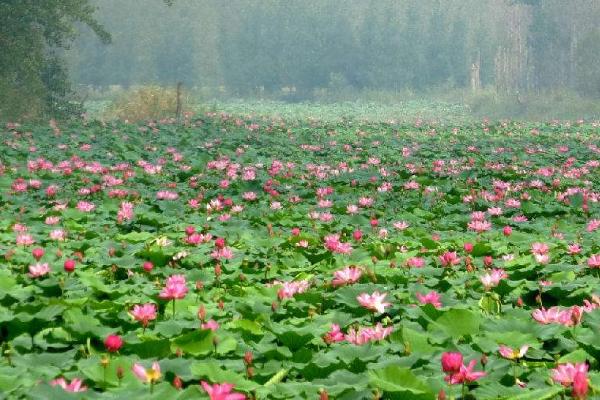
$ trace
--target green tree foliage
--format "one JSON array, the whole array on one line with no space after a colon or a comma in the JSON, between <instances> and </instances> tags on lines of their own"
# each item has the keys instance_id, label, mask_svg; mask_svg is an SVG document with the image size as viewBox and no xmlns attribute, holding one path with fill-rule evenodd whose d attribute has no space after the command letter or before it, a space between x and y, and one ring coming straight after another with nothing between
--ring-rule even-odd
<instances>
[{"instance_id":1,"label":"green tree foliage","mask_svg":"<svg viewBox=\"0 0 600 400\"><path fill-rule=\"evenodd\" d=\"M139 3L120 0L104 0L96 2L100 7L98 18L114 36L113 45L103 46L88 33L83 35L69 56L74 77L78 82L97 85L120 84L126 86L148 83L173 84L179 80L194 86L225 86L233 94L254 93L258 90L276 91L283 87L295 86L300 96L309 96L315 88L342 87L384 89L422 88L449 84L464 85L468 80L468 69L466 40L474 35L458 12L449 13L443 2L431 0L400 2L389 0L345 0L343 8L338 1L326 0L262 0L256 1L232 0L225 2L210 0L179 0L166 13L159 0L146 0L142 11Z\"/></svg>"},{"instance_id":2,"label":"green tree foliage","mask_svg":"<svg viewBox=\"0 0 600 400\"><path fill-rule=\"evenodd\" d=\"M356 90L421 91L445 89L494 88L510 95L529 90L568 89L595 96L600 83L594 58L598 53L593 39L600 15L600 2L593 0L407 0L227 0L61 0L53 1L21 0L0 0L0 108L13 114L49 112L56 113L69 93L63 59L67 61L71 79L76 83L96 86L154 84L173 86L181 80L186 86L204 88L208 91L243 96L263 93L289 93L287 99L308 99L318 93L352 92ZM112 43L108 44L108 31L112 36Z\"/></svg>"},{"instance_id":3,"label":"green tree foliage","mask_svg":"<svg viewBox=\"0 0 600 400\"><path fill-rule=\"evenodd\" d=\"M576 56L577 80L576 84L580 91L588 95L600 98L600 70L597 65L600 65L600 29L596 29L584 37L578 44L576 51Z\"/></svg>"},{"instance_id":4,"label":"green tree foliage","mask_svg":"<svg viewBox=\"0 0 600 400\"><path fill-rule=\"evenodd\" d=\"M295 98L310 98L315 91L326 88L332 91L367 89L396 91L406 89L421 91L450 88L468 88L473 84L472 73L476 68L481 86L495 87L508 92L568 88L581 91L581 79L595 79L578 60L582 42L592 33L600 16L600 3L592 0L575 0L567 3L561 0L406 0L254 0L178 0L167 10L162 0L146 0L142 3L123 0L94 0L99 7L98 18L115 37L111 46L103 45L89 32L76 42L76 50L69 53L70 63L76 82L104 86L115 84L127 86L147 83L170 85L182 80L188 86L224 88L228 94L245 95L266 92L276 93L287 87L295 87Z\"/></svg>"},{"instance_id":5,"label":"green tree foliage","mask_svg":"<svg viewBox=\"0 0 600 400\"><path fill-rule=\"evenodd\" d=\"M102 44L108 44L111 40L111 36L95 18L97 4L91 0L0 0L0 118L35 117L46 115L59 116L73 112L69 99L71 92L68 76L63 60L63 49L67 49L78 34L78 28L86 25ZM168 5L174 1L164 0Z\"/></svg>"},{"instance_id":6,"label":"green tree foliage","mask_svg":"<svg viewBox=\"0 0 600 400\"><path fill-rule=\"evenodd\" d=\"M66 47L75 36L77 24L86 24L106 43L110 40L110 36L93 17L96 7L89 0L57 0L49 1L27 0L0 0L0 116L6 118L26 115L32 117L48 113L54 114L64 110L69 89L67 77L58 49Z\"/></svg>"}]
</instances>

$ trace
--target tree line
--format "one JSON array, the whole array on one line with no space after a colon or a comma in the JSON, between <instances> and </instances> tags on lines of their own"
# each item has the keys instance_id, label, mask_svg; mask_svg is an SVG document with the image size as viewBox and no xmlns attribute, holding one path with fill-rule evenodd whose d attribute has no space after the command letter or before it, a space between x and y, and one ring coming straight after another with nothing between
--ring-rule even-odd
<instances>
[{"instance_id":1,"label":"tree line","mask_svg":"<svg viewBox=\"0 0 600 400\"><path fill-rule=\"evenodd\" d=\"M272 90L289 87L305 92L324 87L347 86L359 89L408 89L420 90L436 87L492 86L503 91L521 91L554 88L570 88L588 95L600 95L600 69L597 64L600 51L600 2L593 0L526 0L522 1L502 0L254 0L179 0L168 11L160 1L98 0L98 18L114 36L113 45L106 46L89 35L82 36L70 54L72 70L79 82L101 85L118 84L126 86L150 82L167 83L180 80L189 85L221 87L242 94L261 88Z\"/></svg>"},{"instance_id":2,"label":"tree line","mask_svg":"<svg viewBox=\"0 0 600 400\"><path fill-rule=\"evenodd\" d=\"M324 0L175 0L61 0L50 2L30 0L0 0L0 46L10 51L0 53L0 97L34 94L41 104L53 104L67 93L68 76L74 83L98 86L120 85L125 87L147 84L173 85L181 80L186 85L243 96L260 92L285 91L300 99L309 99L317 90L357 90L420 91L449 88L490 88L506 93L568 89L586 96L600 97L600 2L593 0Z\"/></svg>"}]
</instances>

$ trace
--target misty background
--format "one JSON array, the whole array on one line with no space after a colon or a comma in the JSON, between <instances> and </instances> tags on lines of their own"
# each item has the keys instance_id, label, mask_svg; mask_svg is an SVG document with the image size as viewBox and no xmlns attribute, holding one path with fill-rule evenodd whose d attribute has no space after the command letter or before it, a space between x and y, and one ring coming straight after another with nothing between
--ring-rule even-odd
<instances>
[{"instance_id":1,"label":"misty background","mask_svg":"<svg viewBox=\"0 0 600 400\"><path fill-rule=\"evenodd\" d=\"M424 98L454 104L466 104L471 111L502 116L575 116L597 118L600 114L600 0L226 0L176 0L169 6L162 0L89 0L97 9L93 16L112 37L112 42L103 41L85 24L78 24L79 35L62 55L68 74L80 99L95 101L136 87L152 85L174 88L179 81L198 103L219 99L267 99L288 102L335 102L361 100L388 103Z\"/></svg>"}]
</instances>

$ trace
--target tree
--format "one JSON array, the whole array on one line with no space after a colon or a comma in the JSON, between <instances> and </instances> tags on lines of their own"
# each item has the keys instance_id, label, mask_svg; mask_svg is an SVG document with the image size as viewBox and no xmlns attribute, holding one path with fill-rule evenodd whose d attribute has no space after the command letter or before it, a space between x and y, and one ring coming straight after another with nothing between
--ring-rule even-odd
<instances>
[{"instance_id":1,"label":"tree","mask_svg":"<svg viewBox=\"0 0 600 400\"><path fill-rule=\"evenodd\" d=\"M576 59L577 87L583 94L600 98L600 70L598 67L600 60L600 29L596 29L583 38L578 44L576 50Z\"/></svg>"},{"instance_id":2,"label":"tree","mask_svg":"<svg viewBox=\"0 0 600 400\"><path fill-rule=\"evenodd\" d=\"M49 113L53 114L63 110L67 96L70 92L67 76L58 49L66 48L77 33L77 24L83 24L89 26L103 42L110 42L110 36L94 18L95 9L88 0L56 0L50 1L28 0L0 0L0 118L14 118L22 116L35 117Z\"/></svg>"}]
</instances>

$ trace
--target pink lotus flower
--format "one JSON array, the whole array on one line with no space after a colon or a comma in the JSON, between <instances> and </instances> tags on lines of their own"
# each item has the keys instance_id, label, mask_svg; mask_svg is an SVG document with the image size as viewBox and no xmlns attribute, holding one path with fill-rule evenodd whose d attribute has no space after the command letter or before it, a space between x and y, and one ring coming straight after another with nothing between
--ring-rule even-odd
<instances>
[{"instance_id":1,"label":"pink lotus flower","mask_svg":"<svg viewBox=\"0 0 600 400\"><path fill-rule=\"evenodd\" d=\"M52 386L59 386L66 391L75 393L80 392L84 392L88 389L86 385L83 384L83 380L76 378L72 379L69 384L64 378L58 378L51 381L50 384Z\"/></svg>"},{"instance_id":2,"label":"pink lotus flower","mask_svg":"<svg viewBox=\"0 0 600 400\"><path fill-rule=\"evenodd\" d=\"M592 232L600 228L600 219L594 219L589 221L586 228L587 232Z\"/></svg>"},{"instance_id":3,"label":"pink lotus flower","mask_svg":"<svg viewBox=\"0 0 600 400\"><path fill-rule=\"evenodd\" d=\"M93 203L85 201L79 201L77 204L76 208L80 211L85 212L90 212L94 210L96 206Z\"/></svg>"},{"instance_id":4,"label":"pink lotus flower","mask_svg":"<svg viewBox=\"0 0 600 400\"><path fill-rule=\"evenodd\" d=\"M383 327L381 323L377 323L374 328L364 328L363 330L369 337L369 341L380 341L384 339L391 334L393 330L393 326Z\"/></svg>"},{"instance_id":5,"label":"pink lotus flower","mask_svg":"<svg viewBox=\"0 0 600 400\"><path fill-rule=\"evenodd\" d=\"M355 204L351 204L346 207L346 211L347 213L352 215L358 213L359 209L358 206L354 205Z\"/></svg>"},{"instance_id":6,"label":"pink lotus flower","mask_svg":"<svg viewBox=\"0 0 600 400\"><path fill-rule=\"evenodd\" d=\"M480 277L480 280L484 286L487 291L499 284L501 280L507 278L508 276L503 269L493 269L491 273L487 273Z\"/></svg>"},{"instance_id":7,"label":"pink lotus flower","mask_svg":"<svg viewBox=\"0 0 600 400\"><path fill-rule=\"evenodd\" d=\"M71 259L66 259L63 265L64 270L68 273L70 273L74 272L76 264L75 260Z\"/></svg>"},{"instance_id":8,"label":"pink lotus flower","mask_svg":"<svg viewBox=\"0 0 600 400\"><path fill-rule=\"evenodd\" d=\"M246 201L253 201L257 199L257 194L254 192L246 192L242 194L242 198Z\"/></svg>"},{"instance_id":9,"label":"pink lotus flower","mask_svg":"<svg viewBox=\"0 0 600 400\"><path fill-rule=\"evenodd\" d=\"M587 261L587 263L589 267L594 269L596 268L600 268L600 254L594 254L596 255L592 255Z\"/></svg>"},{"instance_id":10,"label":"pink lotus flower","mask_svg":"<svg viewBox=\"0 0 600 400\"><path fill-rule=\"evenodd\" d=\"M211 320L201 324L201 329L206 330L212 330L213 332L218 330L219 326L220 326L215 320L211 319Z\"/></svg>"},{"instance_id":11,"label":"pink lotus flower","mask_svg":"<svg viewBox=\"0 0 600 400\"><path fill-rule=\"evenodd\" d=\"M519 200L515 199L507 199L505 203L506 207L511 208L518 208L521 206L521 202Z\"/></svg>"},{"instance_id":12,"label":"pink lotus flower","mask_svg":"<svg viewBox=\"0 0 600 400\"><path fill-rule=\"evenodd\" d=\"M534 310L532 313L532 317L538 322L542 324L546 324L557 323L566 326L573 326L580 323L585 309L578 306L574 306L567 309L561 309L558 307L552 307L548 309L543 308Z\"/></svg>"},{"instance_id":13,"label":"pink lotus flower","mask_svg":"<svg viewBox=\"0 0 600 400\"><path fill-rule=\"evenodd\" d=\"M552 379L556 382L561 384L566 387L571 386L575 379L576 374L580 373L587 377L588 365L585 363L577 363L575 364L569 363L557 365L557 368L552 370Z\"/></svg>"},{"instance_id":14,"label":"pink lotus flower","mask_svg":"<svg viewBox=\"0 0 600 400\"><path fill-rule=\"evenodd\" d=\"M404 230L408 228L409 228L410 224L408 222L404 221L398 221L393 223L393 227L398 230Z\"/></svg>"},{"instance_id":15,"label":"pink lotus flower","mask_svg":"<svg viewBox=\"0 0 600 400\"><path fill-rule=\"evenodd\" d=\"M113 334L107 336L104 342L105 347L107 351L113 353L113 352L117 352L123 345L123 340L120 336Z\"/></svg>"},{"instance_id":16,"label":"pink lotus flower","mask_svg":"<svg viewBox=\"0 0 600 400\"><path fill-rule=\"evenodd\" d=\"M190 233L192 234L186 236L184 240L186 244L193 245L197 245L203 242L203 236L202 234L194 233Z\"/></svg>"},{"instance_id":17,"label":"pink lotus flower","mask_svg":"<svg viewBox=\"0 0 600 400\"><path fill-rule=\"evenodd\" d=\"M550 309L540 308L542 309L537 309L532 312L532 317L538 322L542 324L548 324L558 322L561 316L564 311L560 310L560 308L556 307L551 307Z\"/></svg>"},{"instance_id":18,"label":"pink lotus flower","mask_svg":"<svg viewBox=\"0 0 600 400\"><path fill-rule=\"evenodd\" d=\"M506 262L511 261L514 259L514 255L512 254L506 254L502 256L502 260Z\"/></svg>"},{"instance_id":19,"label":"pink lotus flower","mask_svg":"<svg viewBox=\"0 0 600 400\"><path fill-rule=\"evenodd\" d=\"M483 233L481 232L489 231L491 228L491 223L488 221L473 220L467 224L469 229L478 233Z\"/></svg>"},{"instance_id":20,"label":"pink lotus flower","mask_svg":"<svg viewBox=\"0 0 600 400\"><path fill-rule=\"evenodd\" d=\"M493 257L488 255L483 257L483 260L485 267L489 268L490 267L493 265Z\"/></svg>"},{"instance_id":21,"label":"pink lotus flower","mask_svg":"<svg viewBox=\"0 0 600 400\"><path fill-rule=\"evenodd\" d=\"M600 308L600 297L596 295L592 295L592 300L591 302L585 298L583 307L581 308L586 312L590 312L596 309Z\"/></svg>"},{"instance_id":22,"label":"pink lotus flower","mask_svg":"<svg viewBox=\"0 0 600 400\"><path fill-rule=\"evenodd\" d=\"M524 215L517 215L512 218L512 221L517 223L526 222L528 221L528 218Z\"/></svg>"},{"instance_id":23,"label":"pink lotus flower","mask_svg":"<svg viewBox=\"0 0 600 400\"><path fill-rule=\"evenodd\" d=\"M178 193L164 190L166 191L160 191L156 193L156 198L159 200L174 200L178 199L179 196Z\"/></svg>"},{"instance_id":24,"label":"pink lotus flower","mask_svg":"<svg viewBox=\"0 0 600 400\"><path fill-rule=\"evenodd\" d=\"M245 181L251 181L256 179L256 169L252 167L244 167L242 174L242 179Z\"/></svg>"},{"instance_id":25,"label":"pink lotus flower","mask_svg":"<svg viewBox=\"0 0 600 400\"><path fill-rule=\"evenodd\" d=\"M159 295L160 298L169 300L182 299L187 295L188 289L186 285L186 280L184 275L173 275L168 278L165 286Z\"/></svg>"},{"instance_id":26,"label":"pink lotus flower","mask_svg":"<svg viewBox=\"0 0 600 400\"><path fill-rule=\"evenodd\" d=\"M228 247L224 247L222 248L218 248L211 252L211 257L216 260L226 259L230 259L233 258L233 251Z\"/></svg>"},{"instance_id":27,"label":"pink lotus flower","mask_svg":"<svg viewBox=\"0 0 600 400\"><path fill-rule=\"evenodd\" d=\"M319 208L329 208L333 206L333 202L331 200L327 199L322 199L318 201L317 206Z\"/></svg>"},{"instance_id":28,"label":"pink lotus flower","mask_svg":"<svg viewBox=\"0 0 600 400\"><path fill-rule=\"evenodd\" d=\"M473 243L469 242L465 242L463 246L463 247L465 251L466 252L470 254L473 251L474 247Z\"/></svg>"},{"instance_id":29,"label":"pink lotus flower","mask_svg":"<svg viewBox=\"0 0 600 400\"><path fill-rule=\"evenodd\" d=\"M298 247L304 248L308 248L309 244L307 240L301 240L295 245Z\"/></svg>"},{"instance_id":30,"label":"pink lotus flower","mask_svg":"<svg viewBox=\"0 0 600 400\"><path fill-rule=\"evenodd\" d=\"M27 226L22 224L17 224L19 223L15 224L14 224L12 228L13 232L16 232L23 233L27 232Z\"/></svg>"},{"instance_id":31,"label":"pink lotus flower","mask_svg":"<svg viewBox=\"0 0 600 400\"><path fill-rule=\"evenodd\" d=\"M211 242L213 238L212 234L208 233L203 234L201 233L199 234L198 235L198 239L200 242L201 243L207 243ZM192 234L191 236L193 236Z\"/></svg>"},{"instance_id":32,"label":"pink lotus flower","mask_svg":"<svg viewBox=\"0 0 600 400\"><path fill-rule=\"evenodd\" d=\"M127 202L122 202L120 206L120 208L117 214L117 219L118 223L122 223L124 221L129 221L133 219L134 215L134 207L133 203Z\"/></svg>"},{"instance_id":33,"label":"pink lotus flower","mask_svg":"<svg viewBox=\"0 0 600 400\"><path fill-rule=\"evenodd\" d=\"M463 364L463 355L459 352L446 352L442 354L441 360L442 368L443 372L450 373L455 373L459 372L461 367Z\"/></svg>"},{"instance_id":34,"label":"pink lotus flower","mask_svg":"<svg viewBox=\"0 0 600 400\"><path fill-rule=\"evenodd\" d=\"M316 211L311 211L308 215L309 218L313 220L318 220L320 217L320 213Z\"/></svg>"},{"instance_id":35,"label":"pink lotus flower","mask_svg":"<svg viewBox=\"0 0 600 400\"><path fill-rule=\"evenodd\" d=\"M32 251L32 256L38 261L42 258L45 253L44 249L42 248L34 248Z\"/></svg>"},{"instance_id":36,"label":"pink lotus flower","mask_svg":"<svg viewBox=\"0 0 600 400\"><path fill-rule=\"evenodd\" d=\"M404 189L409 190L415 190L419 189L420 185L418 182L414 181L411 181L407 182L403 185Z\"/></svg>"},{"instance_id":37,"label":"pink lotus flower","mask_svg":"<svg viewBox=\"0 0 600 400\"><path fill-rule=\"evenodd\" d=\"M358 202L360 207L366 208L367 207L371 207L374 203L374 199L370 197L361 197Z\"/></svg>"},{"instance_id":38,"label":"pink lotus flower","mask_svg":"<svg viewBox=\"0 0 600 400\"><path fill-rule=\"evenodd\" d=\"M279 299L282 300L286 298L292 298L295 294L300 293L304 293L311 286L307 280L300 280L302 281L282 282L274 282L274 284L280 284L283 286L279 290L277 294Z\"/></svg>"},{"instance_id":39,"label":"pink lotus flower","mask_svg":"<svg viewBox=\"0 0 600 400\"><path fill-rule=\"evenodd\" d=\"M323 339L326 343L331 344L337 342L343 341L345 338L343 332L341 332L340 327L338 324L332 324L331 327L330 331L326 333Z\"/></svg>"},{"instance_id":40,"label":"pink lotus flower","mask_svg":"<svg viewBox=\"0 0 600 400\"><path fill-rule=\"evenodd\" d=\"M59 223L60 221L60 217L56 216L47 216L45 220L45 224L50 225L55 225Z\"/></svg>"},{"instance_id":41,"label":"pink lotus flower","mask_svg":"<svg viewBox=\"0 0 600 400\"><path fill-rule=\"evenodd\" d=\"M340 234L333 234L331 235L325 236L324 240L325 248L330 251L336 253L344 254L348 254L352 252L352 245L349 243L345 243L340 241Z\"/></svg>"},{"instance_id":42,"label":"pink lotus flower","mask_svg":"<svg viewBox=\"0 0 600 400\"><path fill-rule=\"evenodd\" d=\"M67 233L62 229L53 229L49 234L49 236L51 240L60 241L65 241L67 237Z\"/></svg>"},{"instance_id":43,"label":"pink lotus flower","mask_svg":"<svg viewBox=\"0 0 600 400\"><path fill-rule=\"evenodd\" d=\"M28 269L29 269L29 271L28 275L32 278L39 278L44 276L48 274L50 271L49 265L46 263L37 263L34 265L30 265Z\"/></svg>"},{"instance_id":44,"label":"pink lotus flower","mask_svg":"<svg viewBox=\"0 0 600 400\"><path fill-rule=\"evenodd\" d=\"M589 386L587 372L578 371L573 378L572 393L573 398L580 400L585 400L587 397Z\"/></svg>"},{"instance_id":45,"label":"pink lotus flower","mask_svg":"<svg viewBox=\"0 0 600 400\"><path fill-rule=\"evenodd\" d=\"M499 352L501 356L505 358L510 360L519 359L524 357L529 347L528 345L521 346L521 348L519 349L513 349L502 344L499 348Z\"/></svg>"},{"instance_id":46,"label":"pink lotus flower","mask_svg":"<svg viewBox=\"0 0 600 400\"><path fill-rule=\"evenodd\" d=\"M26 233L21 233L17 235L16 240L16 244L19 245L24 246L28 246L32 245L36 242L35 241L31 235Z\"/></svg>"},{"instance_id":47,"label":"pink lotus flower","mask_svg":"<svg viewBox=\"0 0 600 400\"><path fill-rule=\"evenodd\" d=\"M458 384L469 383L479 379L487 374L485 372L473 371L474 368L477 362L476 360L472 360L467 366L463 365L460 368L458 372L451 373L445 377L446 382L453 385Z\"/></svg>"},{"instance_id":48,"label":"pink lotus flower","mask_svg":"<svg viewBox=\"0 0 600 400\"><path fill-rule=\"evenodd\" d=\"M333 217L334 218L332 214L328 212L323 212L318 216L319 221L326 223L333 221Z\"/></svg>"},{"instance_id":49,"label":"pink lotus flower","mask_svg":"<svg viewBox=\"0 0 600 400\"><path fill-rule=\"evenodd\" d=\"M232 393L232 389L235 388L233 384L226 383L220 384L213 384L212 386L208 383L204 381L201 381L201 384L206 393L209 395L210 400L246 400L246 395L239 393Z\"/></svg>"},{"instance_id":50,"label":"pink lotus flower","mask_svg":"<svg viewBox=\"0 0 600 400\"><path fill-rule=\"evenodd\" d=\"M583 317L583 313L585 312L584 308L576 305L571 307L568 310L570 323L573 325L577 325L581 323Z\"/></svg>"},{"instance_id":51,"label":"pink lotus flower","mask_svg":"<svg viewBox=\"0 0 600 400\"><path fill-rule=\"evenodd\" d=\"M552 235L554 238L559 238L557 239L563 240L564 238L564 234L560 232L553 232Z\"/></svg>"},{"instance_id":52,"label":"pink lotus flower","mask_svg":"<svg viewBox=\"0 0 600 400\"><path fill-rule=\"evenodd\" d=\"M471 213L471 220L474 221L484 221L485 219L485 212L481 211L475 211Z\"/></svg>"},{"instance_id":53,"label":"pink lotus flower","mask_svg":"<svg viewBox=\"0 0 600 400\"><path fill-rule=\"evenodd\" d=\"M156 305L152 303L147 303L142 305L135 305L132 310L131 313L135 320L141 323L144 328L148 326L149 321L156 319L157 315Z\"/></svg>"},{"instance_id":54,"label":"pink lotus flower","mask_svg":"<svg viewBox=\"0 0 600 400\"><path fill-rule=\"evenodd\" d=\"M536 242L531 245L531 250L533 254L537 254L542 255L548 253L549 249L548 245L544 244L545 243Z\"/></svg>"},{"instance_id":55,"label":"pink lotus flower","mask_svg":"<svg viewBox=\"0 0 600 400\"><path fill-rule=\"evenodd\" d=\"M568 253L571 255L575 255L580 253L582 249L581 249L580 245L575 243L576 244L569 244L568 247Z\"/></svg>"},{"instance_id":56,"label":"pink lotus flower","mask_svg":"<svg viewBox=\"0 0 600 400\"><path fill-rule=\"evenodd\" d=\"M450 252L446 251L443 255L439 256L439 259L443 267L448 267L459 264L460 262L460 256L459 258L456 252Z\"/></svg>"},{"instance_id":57,"label":"pink lotus flower","mask_svg":"<svg viewBox=\"0 0 600 400\"><path fill-rule=\"evenodd\" d=\"M487 213L491 216L497 216L502 215L502 208L500 207L490 207L492 208L488 208Z\"/></svg>"},{"instance_id":58,"label":"pink lotus flower","mask_svg":"<svg viewBox=\"0 0 600 400\"><path fill-rule=\"evenodd\" d=\"M11 188L16 192L23 192L27 191L28 186L26 181L22 178L18 178L12 183Z\"/></svg>"},{"instance_id":59,"label":"pink lotus flower","mask_svg":"<svg viewBox=\"0 0 600 400\"><path fill-rule=\"evenodd\" d=\"M406 265L409 267L414 268L423 268L425 264L425 260L424 258L416 257L411 257L406 261Z\"/></svg>"},{"instance_id":60,"label":"pink lotus flower","mask_svg":"<svg viewBox=\"0 0 600 400\"><path fill-rule=\"evenodd\" d=\"M435 291L432 291L425 295L423 295L417 291L416 295L417 299L421 304L431 304L436 308L440 308L442 307L442 303L440 301L440 294Z\"/></svg>"},{"instance_id":61,"label":"pink lotus flower","mask_svg":"<svg viewBox=\"0 0 600 400\"><path fill-rule=\"evenodd\" d=\"M153 384L159 380L161 376L160 366L157 361L152 364L151 369L147 369L140 364L136 363L132 366L132 370L134 374L137 378L143 382Z\"/></svg>"},{"instance_id":62,"label":"pink lotus flower","mask_svg":"<svg viewBox=\"0 0 600 400\"><path fill-rule=\"evenodd\" d=\"M380 294L380 293L376 291L370 295L366 293L363 293L358 296L357 297L358 302L364 307L372 311L377 311L375 312L381 313L385 312L385 308L391 305L391 303L383 302L387 294L388 293L384 293Z\"/></svg>"},{"instance_id":63,"label":"pink lotus flower","mask_svg":"<svg viewBox=\"0 0 600 400\"><path fill-rule=\"evenodd\" d=\"M352 284L356 282L361 278L362 272L360 268L354 266L350 266L343 269L334 272L334 279L332 280L332 284L334 287L347 285Z\"/></svg>"},{"instance_id":64,"label":"pink lotus flower","mask_svg":"<svg viewBox=\"0 0 600 400\"><path fill-rule=\"evenodd\" d=\"M360 327L358 330L353 328L349 329L347 333L344 338L350 343L357 345L362 345L371 342L384 340L393 331L393 327L383 327L379 322L374 328L366 327Z\"/></svg>"}]
</instances>

